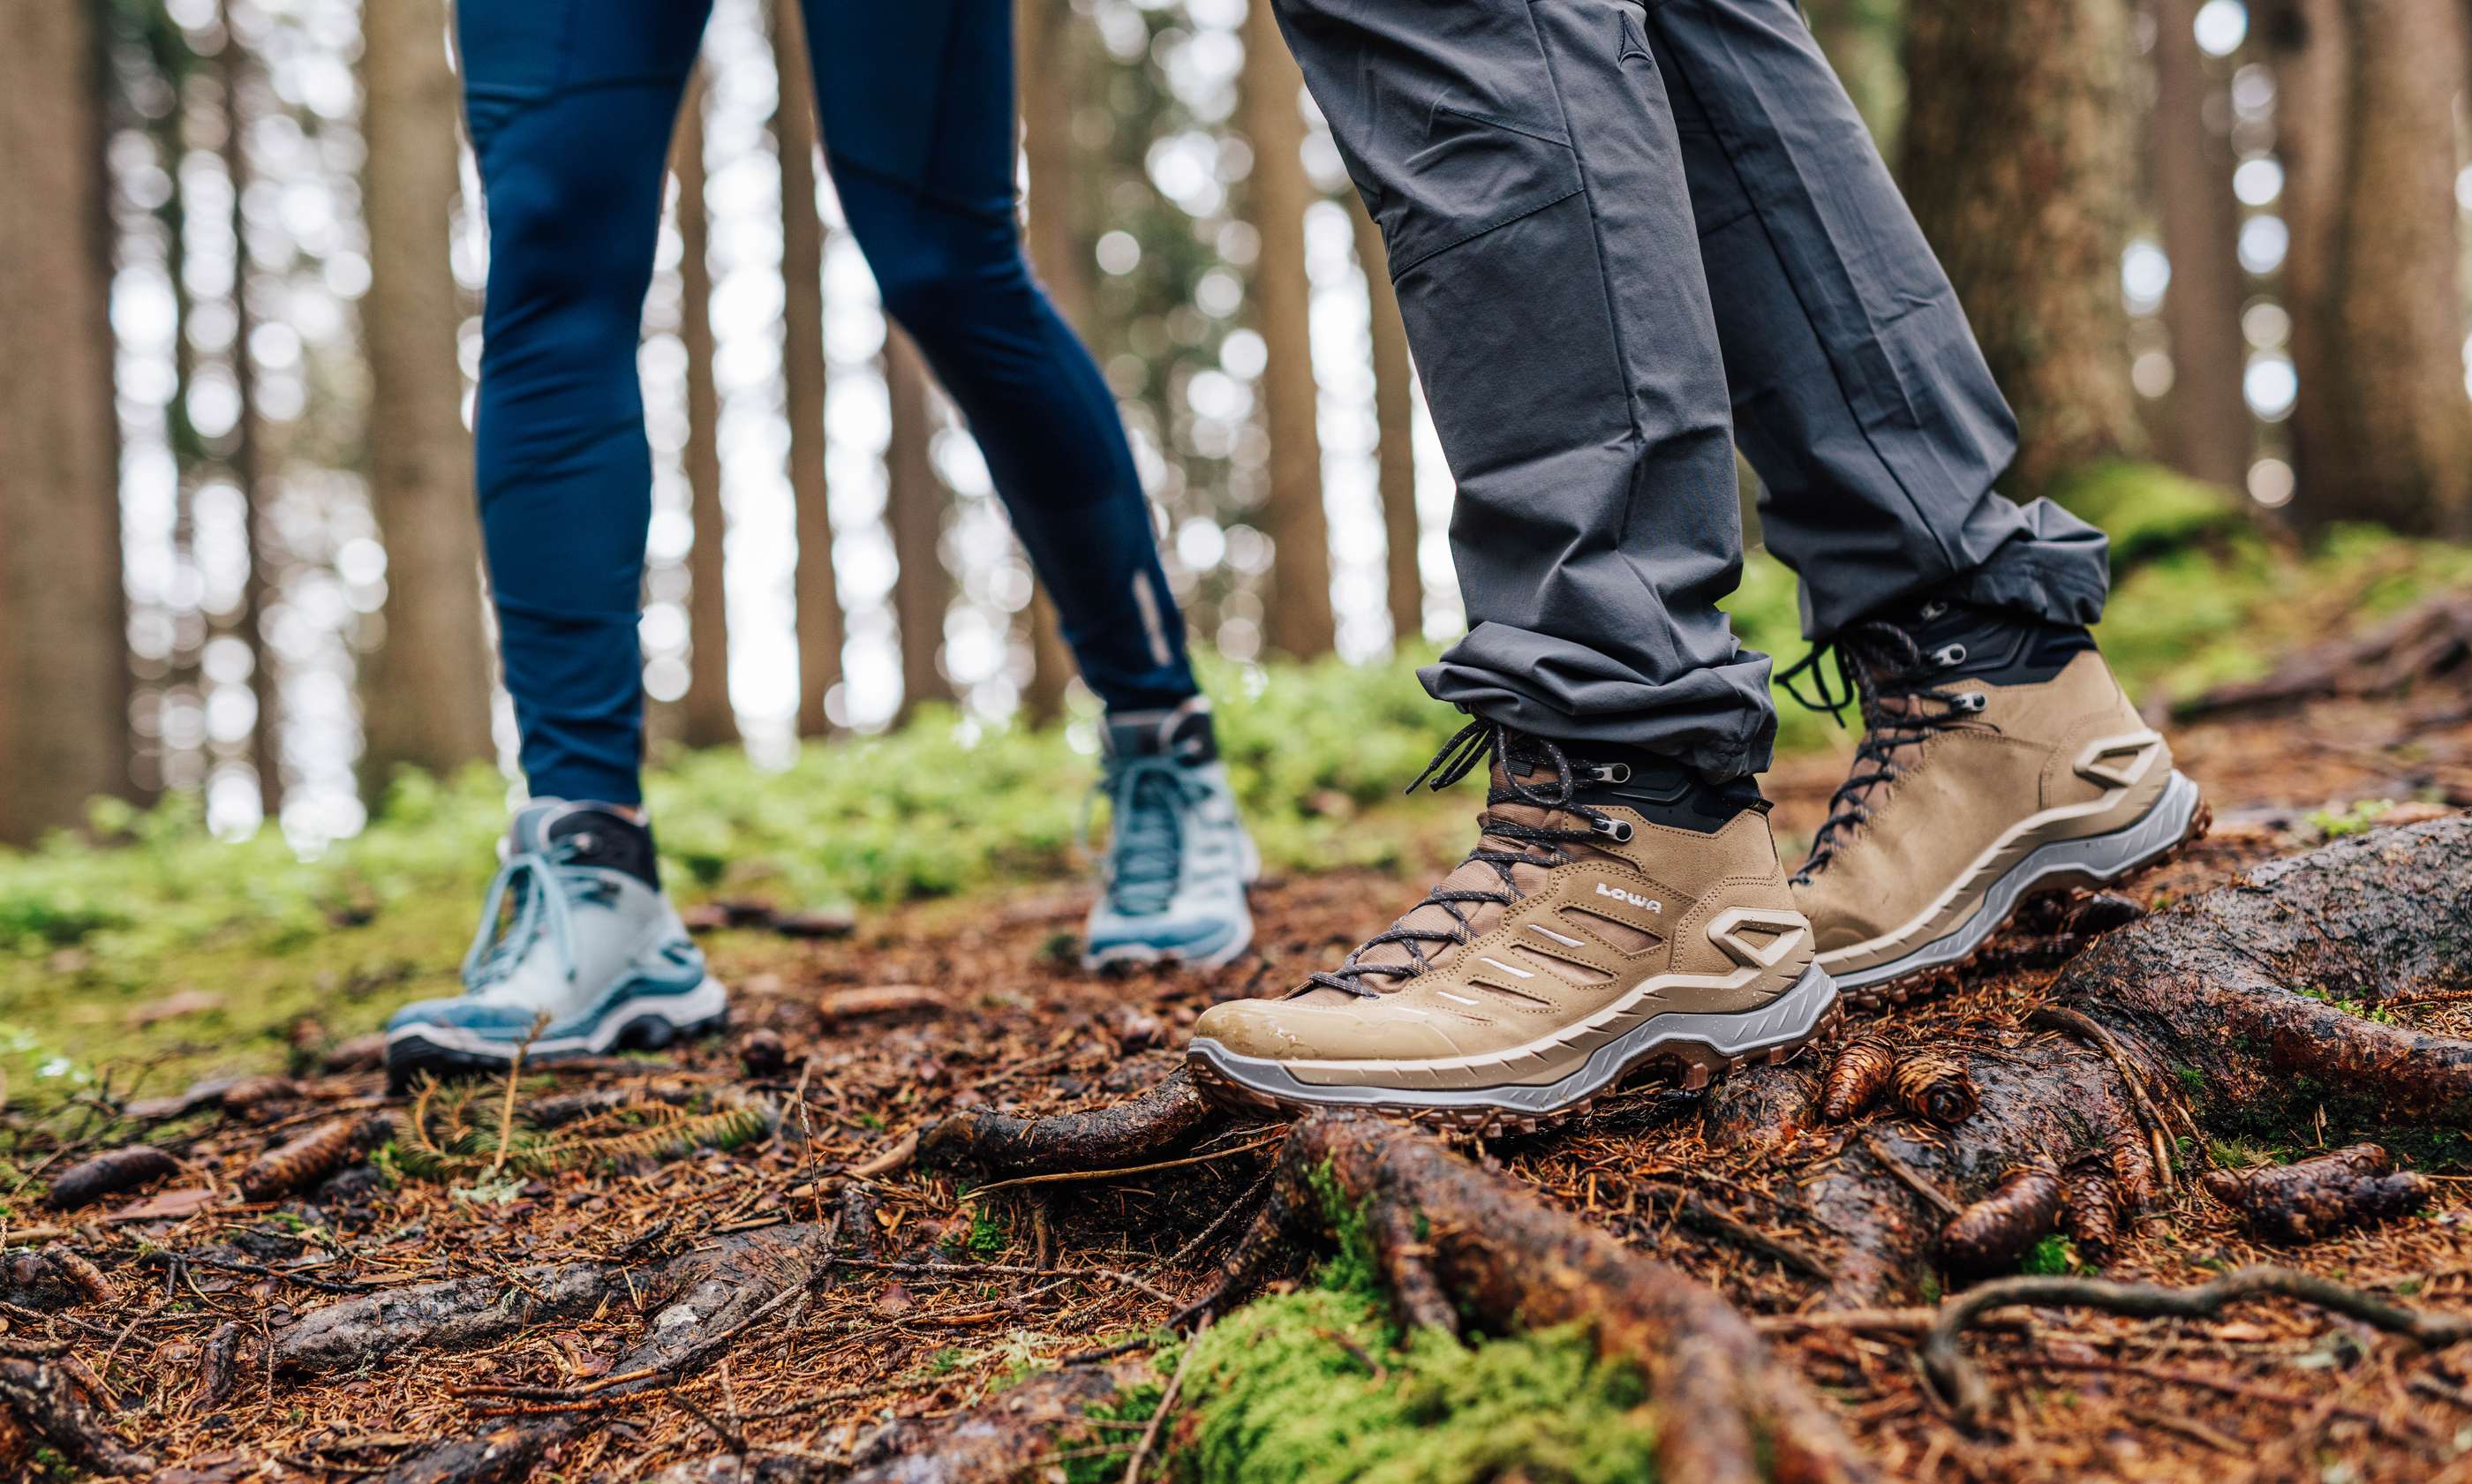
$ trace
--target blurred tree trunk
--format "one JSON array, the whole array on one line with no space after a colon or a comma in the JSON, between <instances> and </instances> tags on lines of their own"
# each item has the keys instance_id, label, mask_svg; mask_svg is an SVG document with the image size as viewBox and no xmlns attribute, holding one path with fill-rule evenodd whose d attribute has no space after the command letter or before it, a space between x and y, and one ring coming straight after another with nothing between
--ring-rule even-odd
<instances>
[{"instance_id":1,"label":"blurred tree trunk","mask_svg":"<svg viewBox=\"0 0 2472 1484\"><path fill-rule=\"evenodd\" d=\"M251 340L256 321L250 303L250 265L244 203L252 178L247 149L246 56L227 3L221 8L225 41L217 65L224 107L221 153L232 194L230 223L235 255L232 294L234 336L229 355L236 391L237 409L228 465L241 501L249 560L238 624L251 661L250 686L256 710L251 734L251 762L258 783L261 813L268 820L278 816L284 795L282 742L283 717L274 656L266 629L274 591L280 536L265 507L267 494Z\"/></svg>"},{"instance_id":2,"label":"blurred tree trunk","mask_svg":"<svg viewBox=\"0 0 2472 1484\"><path fill-rule=\"evenodd\" d=\"M81 0L26 0L11 7L8 46L0 49L0 345L8 349L0 374L0 841L24 842L50 828L76 825L90 796L129 793L131 671L126 647L109 287L112 258L101 101L105 94L96 8Z\"/></svg>"},{"instance_id":3,"label":"blurred tree trunk","mask_svg":"<svg viewBox=\"0 0 2472 1484\"><path fill-rule=\"evenodd\" d=\"M2298 483L2293 511L2303 523L2373 519L2406 531L2461 533L2472 511L2472 410L2462 387L2459 213L2453 195L2456 163L2453 131L2443 127L2466 74L2465 22L2457 8L2410 0L2272 0L2260 18L2278 83L2277 136L2287 174L2285 207L2293 234L2284 272L2299 390L2291 435Z\"/></svg>"},{"instance_id":4,"label":"blurred tree trunk","mask_svg":"<svg viewBox=\"0 0 2472 1484\"><path fill-rule=\"evenodd\" d=\"M1903 137L1902 180L1913 207L1960 294L1990 367L2018 416L2022 444L2006 487L2020 500L2046 492L2057 477L2094 461L2139 453L2143 436L2127 376L2127 321L2119 276L2135 175L2129 85L2132 47L2127 0L1911 0L1907 10L1906 59L1911 86Z\"/></svg>"},{"instance_id":5,"label":"blurred tree trunk","mask_svg":"<svg viewBox=\"0 0 2472 1484\"><path fill-rule=\"evenodd\" d=\"M772 11L778 86L773 127L781 177L785 331L783 378L789 429L789 474L796 508L797 559L794 581L800 691L796 725L800 737L819 737L832 730L826 708L827 694L842 680L845 626L833 560L833 534L826 470L825 403L828 374L822 330L823 233L817 201L818 127L802 17L796 0L774 0Z\"/></svg>"},{"instance_id":6,"label":"blurred tree trunk","mask_svg":"<svg viewBox=\"0 0 2472 1484\"><path fill-rule=\"evenodd\" d=\"M1248 7L1244 42L1242 123L1254 153L1248 184L1249 217L1261 239L1250 293L1268 352L1267 369L1255 384L1265 405L1270 449L1267 493L1260 523L1272 544L1274 563L1265 602L1265 642L1271 649L1305 659L1331 652L1336 642L1318 423L1318 390L1311 364L1309 287L1302 221L1316 194L1300 158L1306 129L1300 112L1301 74L1282 42L1267 2Z\"/></svg>"},{"instance_id":7,"label":"blurred tree trunk","mask_svg":"<svg viewBox=\"0 0 2472 1484\"><path fill-rule=\"evenodd\" d=\"M1073 126L1077 101L1083 96L1091 29L1066 0L1016 0L1017 83L1029 168L1028 247L1035 271L1066 322L1086 340L1092 329L1095 297L1090 274L1093 253L1091 194L1076 157ZM1055 605L1041 587L1022 615L1031 643L1032 668L1021 704L1032 725L1046 725L1060 717L1075 663L1062 639Z\"/></svg>"},{"instance_id":8,"label":"blurred tree trunk","mask_svg":"<svg viewBox=\"0 0 2472 1484\"><path fill-rule=\"evenodd\" d=\"M442 48L443 14L430 0L365 0L361 65L365 95L363 200L368 221L370 284L360 310L370 381L367 432L370 504L389 560L383 643L363 664L364 778L373 793L400 765L442 774L494 755L490 713L491 662L484 622L471 445L463 423L458 335L465 305L450 265L450 223L460 188L457 84Z\"/></svg>"},{"instance_id":9,"label":"blurred tree trunk","mask_svg":"<svg viewBox=\"0 0 2472 1484\"><path fill-rule=\"evenodd\" d=\"M2235 162L2228 135L2228 101L2221 96L2195 38L2194 17L2202 0L2153 0L2157 37L2154 53L2155 99L2150 125L2152 187L2172 275L2162 309L2175 373L2164 440L2170 462L2195 477L2239 489L2245 484L2253 443L2252 419L2242 390L2246 350L2240 321L2245 294L2238 256L2239 205L2230 186Z\"/></svg>"},{"instance_id":10,"label":"blurred tree trunk","mask_svg":"<svg viewBox=\"0 0 2472 1484\"><path fill-rule=\"evenodd\" d=\"M1815 36L1883 153L1893 154L1906 103L1906 78L1899 56L1899 36L1904 0L1805 0L1802 8Z\"/></svg>"},{"instance_id":11,"label":"blurred tree trunk","mask_svg":"<svg viewBox=\"0 0 2472 1484\"><path fill-rule=\"evenodd\" d=\"M689 578L689 682L680 716L680 742L697 748L732 744L740 739L730 700L725 556L726 528L718 440L719 400L714 373L715 340L711 319L712 283L708 259L710 241L702 114L707 90L700 69L682 106L674 146L678 196L675 222L681 242L679 332L684 350L688 425L682 463L690 491L693 538L687 560Z\"/></svg>"},{"instance_id":12,"label":"blurred tree trunk","mask_svg":"<svg viewBox=\"0 0 2472 1484\"><path fill-rule=\"evenodd\" d=\"M952 580L939 553L946 492L933 466L930 445L935 423L929 374L922 358L904 333L888 324L883 365L891 409L891 441L887 453L887 520L897 566L891 600L899 635L903 692L900 714L905 718L923 702L953 699L955 694L939 662L945 619L952 601Z\"/></svg>"},{"instance_id":13,"label":"blurred tree trunk","mask_svg":"<svg viewBox=\"0 0 2472 1484\"><path fill-rule=\"evenodd\" d=\"M1416 500L1414 438L1414 373L1404 324L1389 274L1386 249L1379 230L1353 191L1344 203L1350 213L1356 252L1367 288L1377 440L1377 488L1386 535L1386 590L1395 648L1414 644L1423 633L1423 595L1418 558L1420 532Z\"/></svg>"}]
</instances>

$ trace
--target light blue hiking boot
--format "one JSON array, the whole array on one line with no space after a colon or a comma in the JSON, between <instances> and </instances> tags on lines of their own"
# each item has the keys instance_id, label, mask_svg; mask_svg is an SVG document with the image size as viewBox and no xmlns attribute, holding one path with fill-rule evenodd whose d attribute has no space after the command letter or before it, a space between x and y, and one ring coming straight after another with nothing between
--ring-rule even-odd
<instances>
[{"instance_id":1,"label":"light blue hiking boot","mask_svg":"<svg viewBox=\"0 0 2472 1484\"><path fill-rule=\"evenodd\" d=\"M504 1070L523 1046L527 1063L603 1054L621 1048L651 1048L719 1025L725 1017L726 996L658 885L650 829L612 806L544 799L529 802L514 815L464 971L464 995L407 1004L388 1022L389 1080L399 1088L419 1075Z\"/></svg>"},{"instance_id":2,"label":"light blue hiking boot","mask_svg":"<svg viewBox=\"0 0 2472 1484\"><path fill-rule=\"evenodd\" d=\"M1258 872L1257 855L1239 820L1224 765L1219 762L1207 701L1199 697L1175 711L1111 715L1105 725L1105 771L1101 786L1111 803L1110 836L1100 896L1087 922L1083 964L1093 970L1116 964L1177 960L1206 968L1224 965L1248 948L1254 931L1246 890Z\"/></svg>"}]
</instances>

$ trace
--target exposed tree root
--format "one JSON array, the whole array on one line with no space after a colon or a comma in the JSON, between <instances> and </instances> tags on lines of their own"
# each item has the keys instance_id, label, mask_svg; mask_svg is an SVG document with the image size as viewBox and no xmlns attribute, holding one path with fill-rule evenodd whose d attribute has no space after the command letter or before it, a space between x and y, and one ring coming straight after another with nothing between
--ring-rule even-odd
<instances>
[{"instance_id":1,"label":"exposed tree root","mask_svg":"<svg viewBox=\"0 0 2472 1484\"><path fill-rule=\"evenodd\" d=\"M1676 1269L1637 1255L1600 1230L1539 1202L1516 1183L1460 1160L1430 1136L1377 1118L1332 1114L1309 1117L1292 1129L1270 1205L1203 1307L1220 1303L1262 1274L1284 1236L1331 1227L1357 1212L1405 1323L1456 1329L1461 1307L1496 1331L1588 1324L1601 1353L1640 1364L1660 1408L1659 1446L1666 1477L1702 1484L1742 1484L1771 1476L1814 1484L1869 1479L1871 1471L1795 1373L1771 1359L1750 1326L1726 1299Z\"/></svg>"},{"instance_id":2,"label":"exposed tree root","mask_svg":"<svg viewBox=\"0 0 2472 1484\"><path fill-rule=\"evenodd\" d=\"M513 1281L492 1274L388 1289L311 1311L275 1340L273 1360L280 1371L298 1373L352 1369L398 1349L469 1350L484 1347L533 1324L588 1314L613 1293L625 1294L623 1268L594 1262L573 1261L517 1269Z\"/></svg>"},{"instance_id":3,"label":"exposed tree root","mask_svg":"<svg viewBox=\"0 0 2472 1484\"><path fill-rule=\"evenodd\" d=\"M2177 708L2185 718L2274 708L2327 696L2372 696L2401 692L2419 681L2444 676L2461 679L2472 657L2472 593L2453 592L2432 598L2360 637L2318 646L2290 658L2262 679L2216 687Z\"/></svg>"},{"instance_id":4,"label":"exposed tree root","mask_svg":"<svg viewBox=\"0 0 2472 1484\"><path fill-rule=\"evenodd\" d=\"M1227 1117L1198 1091L1188 1073L1180 1069L1147 1092L1126 1101L1073 1114L1028 1119L980 1107L953 1114L924 1130L917 1139L916 1158L933 1166L966 1166L1003 1174L1101 1169L1158 1159L1178 1150Z\"/></svg>"},{"instance_id":5,"label":"exposed tree root","mask_svg":"<svg viewBox=\"0 0 2472 1484\"><path fill-rule=\"evenodd\" d=\"M1837 1276L1826 1296L1837 1306L1866 1307L1914 1284L1933 1262L1950 1209L1978 1203L2017 1167L2070 1171L2070 1209L2086 1213L2096 1238L2170 1190L2173 1144L2182 1134L2308 1124L2322 1106L2363 1128L2472 1124L2472 1045L2355 1013L2464 982L2472 959L2472 821L2460 816L2352 838L2262 867L2235 883L2114 930L2064 968L2029 1022L2048 1032L2005 1048L1944 1048L1979 1092L1979 1110L1945 1132L1916 1119L1880 1118L1849 1137L1803 1138L1818 1115L1818 1077L1796 1067L1744 1073L1712 1097L1703 1127L1709 1144L1739 1159L1773 1153L1784 1159ZM2394 1190L2365 1190L2343 1213L2366 1215L2410 1205L2405 1180ZM2287 1228L2293 1237L2327 1230L2321 1218ZM1973 1254L1995 1266L2014 1253ZM2111 1200L2094 1187L2107 1175Z\"/></svg>"},{"instance_id":6,"label":"exposed tree root","mask_svg":"<svg viewBox=\"0 0 2472 1484\"><path fill-rule=\"evenodd\" d=\"M2069 1277L2016 1277L1980 1284L1944 1305L1921 1347L1924 1369L1967 1426L1978 1425L1991 1409L1989 1381L1963 1355L1961 1342L1963 1331L1992 1310L2010 1306L2085 1307L2133 1316L2184 1318L2212 1316L2232 1301L2263 1295L2277 1295L2309 1303L2436 1350L2472 1339L2472 1318L2391 1305L2331 1280L2282 1267L2251 1265L2207 1284L2190 1288Z\"/></svg>"},{"instance_id":7,"label":"exposed tree root","mask_svg":"<svg viewBox=\"0 0 2472 1484\"><path fill-rule=\"evenodd\" d=\"M0 1357L0 1423L12 1422L21 1433L49 1445L82 1468L106 1476L151 1472L155 1466L154 1458L131 1449L96 1412L85 1385L65 1363ZM15 1449L0 1425L0 1466L13 1467L25 1461L10 1457Z\"/></svg>"}]
</instances>

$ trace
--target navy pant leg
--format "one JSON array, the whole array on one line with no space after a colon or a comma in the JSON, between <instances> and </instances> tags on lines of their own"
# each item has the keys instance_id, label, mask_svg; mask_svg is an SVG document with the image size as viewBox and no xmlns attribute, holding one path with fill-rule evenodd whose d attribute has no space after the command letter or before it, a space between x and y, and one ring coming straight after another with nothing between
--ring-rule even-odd
<instances>
[{"instance_id":1,"label":"navy pant leg","mask_svg":"<svg viewBox=\"0 0 2472 1484\"><path fill-rule=\"evenodd\" d=\"M1931 589L2066 623L2092 623L2108 588L2104 537L2046 500L2020 507L1993 489L2015 452L2015 422L1983 360L1957 297L1853 107L1791 0L1658 0L1645 11L1670 93L1740 442L1765 485L1762 512L1766 544L1802 576L1806 633L1822 640L1858 616Z\"/></svg>"},{"instance_id":2,"label":"navy pant leg","mask_svg":"<svg viewBox=\"0 0 2472 1484\"><path fill-rule=\"evenodd\" d=\"M491 246L475 430L478 495L507 686L514 700L524 769L535 794L635 803L642 743L641 659L637 626L652 478L635 360L643 302L653 269L668 143L709 0L463 0L456 10L467 115L485 194Z\"/></svg>"},{"instance_id":3,"label":"navy pant leg","mask_svg":"<svg viewBox=\"0 0 2472 1484\"><path fill-rule=\"evenodd\" d=\"M1111 711L1171 708L1198 693L1186 657L1183 624L1159 562L1154 526L1112 396L1089 356L1030 274L1017 225L1011 8L1008 0L915 0L890 5L808 0L805 6L827 160L847 221L870 265L889 313L912 337L966 419L1086 682Z\"/></svg>"}]
</instances>

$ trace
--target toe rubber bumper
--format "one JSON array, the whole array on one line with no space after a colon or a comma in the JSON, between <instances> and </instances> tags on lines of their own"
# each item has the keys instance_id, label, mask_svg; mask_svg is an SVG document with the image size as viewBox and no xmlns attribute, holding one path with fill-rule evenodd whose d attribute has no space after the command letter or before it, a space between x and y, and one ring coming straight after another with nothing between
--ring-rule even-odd
<instances>
[{"instance_id":1,"label":"toe rubber bumper","mask_svg":"<svg viewBox=\"0 0 2472 1484\"><path fill-rule=\"evenodd\" d=\"M424 1073L443 1078L457 1074L502 1071L514 1061L519 1046L528 1064L606 1054L620 1049L649 1049L719 1028L726 1020L727 995L719 980L709 977L684 992L620 996L587 1025L554 1035L544 1035L528 1043L439 1022L416 1021L394 1027L388 1033L387 1061L391 1085L400 1088Z\"/></svg>"},{"instance_id":2,"label":"toe rubber bumper","mask_svg":"<svg viewBox=\"0 0 2472 1484\"><path fill-rule=\"evenodd\" d=\"M1489 1126L1569 1114L1619 1082L1626 1073L1658 1060L1672 1062L1675 1081L1685 1086L1703 1086L1711 1075L1754 1060L1782 1060L1827 1030L1838 1020L1838 986L1815 964L1785 992L1756 1010L1728 1013L1671 1011L1647 1018L1595 1048L1583 1063L1550 1083L1447 1089L1305 1081L1277 1060L1237 1053L1209 1037L1196 1037L1187 1057L1205 1087L1233 1100L1291 1110L1319 1106L1363 1107L1410 1114L1437 1113Z\"/></svg>"}]
</instances>

